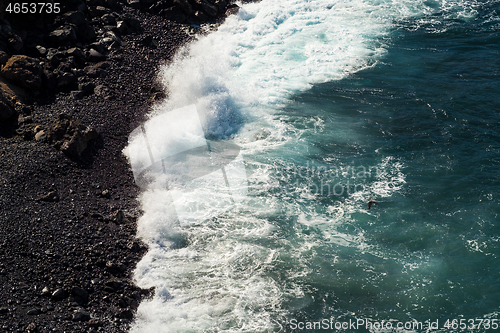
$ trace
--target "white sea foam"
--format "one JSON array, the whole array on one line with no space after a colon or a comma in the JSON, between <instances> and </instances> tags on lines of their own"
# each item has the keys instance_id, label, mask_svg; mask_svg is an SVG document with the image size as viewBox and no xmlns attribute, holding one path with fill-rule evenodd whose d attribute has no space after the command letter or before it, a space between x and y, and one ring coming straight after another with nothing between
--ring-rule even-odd
<instances>
[{"instance_id":1,"label":"white sea foam","mask_svg":"<svg viewBox=\"0 0 500 333\"><path fill-rule=\"evenodd\" d=\"M310 273L306 260L308 254L326 240L343 247L365 248L362 233L352 235L340 232L336 227L355 213L360 213L359 204L369 195L388 197L400 190L405 179L400 162L387 157L378 165L384 172L361 193L355 193L322 211L315 196L302 191L278 195L280 183L273 175L274 166L288 163L273 150L288 142L309 149L302 136L306 131L281 121L274 112L287 103L289 97L318 83L341 79L352 73L374 65L386 52L384 41L388 36L395 20L436 10L426 5L424 0L371 1L353 0L264 0L257 3L245 4L237 15L228 18L218 31L200 38L183 49L171 64L162 69L160 77L168 92L168 98L154 107L150 116L155 117L171 110L195 104L199 113L203 130L207 138L230 139L242 146L243 157L251 171L248 176L249 195L235 203L232 207L207 216L205 210L191 211L190 223L182 223L177 216L171 191L157 189L145 190L139 199L145 214L138 220L138 235L150 245L149 251L137 266L135 277L140 287L157 287L154 298L141 303L131 332L269 332L277 329L287 313L282 306L284 299L295 296L307 304L305 293L297 279ZM296 228L316 228L321 236L298 233L295 239L279 235L287 232L282 220L288 220ZM147 152L132 144L125 154L138 154L147 162ZM160 126L150 137L154 146L162 138L165 128ZM291 280L285 284L275 279L278 272ZM324 125L318 117L313 127L319 131ZM184 131L182 127L173 126L172 130ZM348 140L356 140L354 130ZM189 201L189 192L182 200Z\"/></svg>"}]
</instances>

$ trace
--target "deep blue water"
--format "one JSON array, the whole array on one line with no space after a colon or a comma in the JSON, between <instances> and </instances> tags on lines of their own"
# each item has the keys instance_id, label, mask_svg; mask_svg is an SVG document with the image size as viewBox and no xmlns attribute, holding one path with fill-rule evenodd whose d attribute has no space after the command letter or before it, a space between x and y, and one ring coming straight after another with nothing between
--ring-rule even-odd
<instances>
[{"instance_id":1,"label":"deep blue water","mask_svg":"<svg viewBox=\"0 0 500 333\"><path fill-rule=\"evenodd\" d=\"M342 80L316 85L307 92L294 96L292 105L282 111L284 115L292 113L299 118L303 115L320 114L326 121L325 134L315 138L311 145L317 149L316 158L335 156L344 163L371 164L380 156L393 156L404 164L405 183L398 195L380 203L375 220L354 217L343 229L354 234L361 231L370 247L376 248L383 253L382 258L363 254L345 254L346 265L340 275L353 275L343 283L324 283L325 276L319 275L311 287L315 302L297 312L303 322L325 318L325 314L337 314L346 318L371 318L375 321L395 319L402 321L414 319L420 321L439 319L443 325L447 319L498 317L500 294L499 256L500 210L498 201L500 186L500 65L499 22L490 20L500 8L497 2L480 6L478 17L469 21L450 19L436 13L435 22L422 25L416 20L398 21L390 39L387 54L377 66L355 73ZM339 144L334 139L340 123L354 124L361 134L362 140ZM420 264L427 267L402 272L406 257L412 262L417 258L423 259ZM331 249L331 256L338 255L338 249Z\"/></svg>"}]
</instances>

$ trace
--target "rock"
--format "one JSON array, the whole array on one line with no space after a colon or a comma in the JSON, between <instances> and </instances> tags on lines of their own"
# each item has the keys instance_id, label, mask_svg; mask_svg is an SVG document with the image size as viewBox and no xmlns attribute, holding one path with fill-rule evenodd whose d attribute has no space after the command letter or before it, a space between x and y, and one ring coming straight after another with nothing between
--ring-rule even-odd
<instances>
[{"instance_id":1,"label":"rock","mask_svg":"<svg viewBox=\"0 0 500 333\"><path fill-rule=\"evenodd\" d=\"M19 125L32 123L33 122L33 118L31 116L27 116L19 115L18 118L18 123Z\"/></svg>"},{"instance_id":2,"label":"rock","mask_svg":"<svg viewBox=\"0 0 500 333\"><path fill-rule=\"evenodd\" d=\"M7 40L10 46L17 52L21 51L24 45L23 39L18 35L13 32L10 32L8 35L8 40Z\"/></svg>"},{"instance_id":3,"label":"rock","mask_svg":"<svg viewBox=\"0 0 500 333\"><path fill-rule=\"evenodd\" d=\"M0 121L4 121L7 120L12 117L15 113L14 109L12 108L8 102L4 100L3 96L0 96Z\"/></svg>"},{"instance_id":4,"label":"rock","mask_svg":"<svg viewBox=\"0 0 500 333\"><path fill-rule=\"evenodd\" d=\"M140 244L136 241L131 241L127 244L127 248L133 252L137 253L138 252L142 249L141 248Z\"/></svg>"},{"instance_id":5,"label":"rock","mask_svg":"<svg viewBox=\"0 0 500 333\"><path fill-rule=\"evenodd\" d=\"M72 156L80 156L87 146L89 141L97 138L97 134L94 130L90 129L91 130L86 130L82 132L80 131L76 131L69 141L67 141L61 146L60 150L66 154Z\"/></svg>"},{"instance_id":6,"label":"rock","mask_svg":"<svg viewBox=\"0 0 500 333\"><path fill-rule=\"evenodd\" d=\"M84 24L86 21L84 13L80 11L71 11L64 14L64 17L68 23L71 23L77 26Z\"/></svg>"},{"instance_id":7,"label":"rock","mask_svg":"<svg viewBox=\"0 0 500 333\"><path fill-rule=\"evenodd\" d=\"M228 6L225 14L227 16L234 15L238 13L240 7L239 6L235 4L232 4Z\"/></svg>"},{"instance_id":8,"label":"rock","mask_svg":"<svg viewBox=\"0 0 500 333\"><path fill-rule=\"evenodd\" d=\"M87 22L85 22L85 23L77 27L77 35L82 39L86 41L90 41L95 40L96 36L96 34L94 28Z\"/></svg>"},{"instance_id":9,"label":"rock","mask_svg":"<svg viewBox=\"0 0 500 333\"><path fill-rule=\"evenodd\" d=\"M114 41L118 43L119 43L120 46L123 46L124 44L122 40L116 33L112 31L107 31L105 35L109 37Z\"/></svg>"},{"instance_id":10,"label":"rock","mask_svg":"<svg viewBox=\"0 0 500 333\"><path fill-rule=\"evenodd\" d=\"M161 15L162 15L167 19L175 22L182 23L186 21L187 20L187 16L180 8L176 7L172 7L170 8L164 9L161 11Z\"/></svg>"},{"instance_id":11,"label":"rock","mask_svg":"<svg viewBox=\"0 0 500 333\"><path fill-rule=\"evenodd\" d=\"M57 76L57 84L59 88L62 88L73 85L74 84L77 82L77 76L72 73L63 72L59 72L59 73Z\"/></svg>"},{"instance_id":12,"label":"rock","mask_svg":"<svg viewBox=\"0 0 500 333\"><path fill-rule=\"evenodd\" d=\"M96 50L92 48L87 52L86 56L89 61L94 62L102 61L106 59L106 56Z\"/></svg>"},{"instance_id":13,"label":"rock","mask_svg":"<svg viewBox=\"0 0 500 333\"><path fill-rule=\"evenodd\" d=\"M121 210L119 210L115 212L112 218L112 219L115 223L120 224L124 222L125 222L126 218L124 212Z\"/></svg>"},{"instance_id":14,"label":"rock","mask_svg":"<svg viewBox=\"0 0 500 333\"><path fill-rule=\"evenodd\" d=\"M128 0L128 2L129 6L135 9L140 9L141 7L141 2L138 0Z\"/></svg>"},{"instance_id":15,"label":"rock","mask_svg":"<svg viewBox=\"0 0 500 333\"><path fill-rule=\"evenodd\" d=\"M44 287L41 292L41 296L48 296L50 295L50 291L48 287Z\"/></svg>"},{"instance_id":16,"label":"rock","mask_svg":"<svg viewBox=\"0 0 500 333\"><path fill-rule=\"evenodd\" d=\"M120 300L119 298L118 305L121 308L126 308L128 305L126 301L122 298Z\"/></svg>"},{"instance_id":17,"label":"rock","mask_svg":"<svg viewBox=\"0 0 500 333\"><path fill-rule=\"evenodd\" d=\"M80 309L75 312L72 317L72 321L79 322L86 321L90 320L90 313L84 310L85 309Z\"/></svg>"},{"instance_id":18,"label":"rock","mask_svg":"<svg viewBox=\"0 0 500 333\"><path fill-rule=\"evenodd\" d=\"M218 9L220 13L223 13L225 9L228 4L226 0L216 0L214 4Z\"/></svg>"},{"instance_id":19,"label":"rock","mask_svg":"<svg viewBox=\"0 0 500 333\"><path fill-rule=\"evenodd\" d=\"M16 115L16 111L20 111L23 112L28 111L25 106L23 102L25 99L26 91L18 86L0 76L0 121L5 121L11 118Z\"/></svg>"},{"instance_id":20,"label":"rock","mask_svg":"<svg viewBox=\"0 0 500 333\"><path fill-rule=\"evenodd\" d=\"M84 70L87 76L90 78L102 77L106 75L106 71L97 66L88 66L84 68ZM94 90L94 88L91 89Z\"/></svg>"},{"instance_id":21,"label":"rock","mask_svg":"<svg viewBox=\"0 0 500 333\"><path fill-rule=\"evenodd\" d=\"M130 320L133 319L133 312L129 309L128 309L121 311L119 314L119 318L126 319Z\"/></svg>"},{"instance_id":22,"label":"rock","mask_svg":"<svg viewBox=\"0 0 500 333\"><path fill-rule=\"evenodd\" d=\"M113 15L109 14L104 14L101 18L102 21L105 25L116 26L117 22L116 19Z\"/></svg>"},{"instance_id":23,"label":"rock","mask_svg":"<svg viewBox=\"0 0 500 333\"><path fill-rule=\"evenodd\" d=\"M45 141L47 136L46 132L45 130L41 130L41 131L36 132L35 136L35 140L38 141Z\"/></svg>"},{"instance_id":24,"label":"rock","mask_svg":"<svg viewBox=\"0 0 500 333\"><path fill-rule=\"evenodd\" d=\"M29 324L26 328L26 332L28 333L32 333L37 332L37 327L35 322L33 322Z\"/></svg>"},{"instance_id":25,"label":"rock","mask_svg":"<svg viewBox=\"0 0 500 333\"><path fill-rule=\"evenodd\" d=\"M108 199L112 198L111 197L111 194L109 190L105 190L101 192L101 197Z\"/></svg>"},{"instance_id":26,"label":"rock","mask_svg":"<svg viewBox=\"0 0 500 333\"><path fill-rule=\"evenodd\" d=\"M138 31L142 30L141 23L138 19L129 14L125 14L123 17L123 21L127 24L128 27L134 31L138 32Z\"/></svg>"},{"instance_id":27,"label":"rock","mask_svg":"<svg viewBox=\"0 0 500 333\"><path fill-rule=\"evenodd\" d=\"M111 99L113 95L112 96L112 91L107 87L103 85L99 85L94 88L94 92L96 95L105 99Z\"/></svg>"},{"instance_id":28,"label":"rock","mask_svg":"<svg viewBox=\"0 0 500 333\"><path fill-rule=\"evenodd\" d=\"M33 308L35 309L31 309L27 311L27 315L37 315L41 313L41 309L39 308Z\"/></svg>"},{"instance_id":29,"label":"rock","mask_svg":"<svg viewBox=\"0 0 500 333\"><path fill-rule=\"evenodd\" d=\"M142 39L141 43L146 46L149 47L153 48L157 48L158 46L158 42L150 35L148 35Z\"/></svg>"},{"instance_id":30,"label":"rock","mask_svg":"<svg viewBox=\"0 0 500 333\"><path fill-rule=\"evenodd\" d=\"M45 56L47 53L47 49L44 47L40 45L37 45L36 48L37 50L41 56Z\"/></svg>"},{"instance_id":31,"label":"rock","mask_svg":"<svg viewBox=\"0 0 500 333\"><path fill-rule=\"evenodd\" d=\"M87 96L87 93L85 91L79 90L75 90L77 91L71 91L71 95L74 99L79 100ZM36 136L35 137L36 139Z\"/></svg>"},{"instance_id":32,"label":"rock","mask_svg":"<svg viewBox=\"0 0 500 333\"><path fill-rule=\"evenodd\" d=\"M194 15L195 12L188 0L174 0L174 4L182 10L185 14L189 16Z\"/></svg>"},{"instance_id":33,"label":"rock","mask_svg":"<svg viewBox=\"0 0 500 333\"><path fill-rule=\"evenodd\" d=\"M94 91L95 85L95 84L91 82L86 82L88 83L82 83L78 85L78 89L86 93L92 93Z\"/></svg>"},{"instance_id":34,"label":"rock","mask_svg":"<svg viewBox=\"0 0 500 333\"><path fill-rule=\"evenodd\" d=\"M88 296L89 296L88 292L84 289L79 287L74 287L72 291L72 294L80 298L85 302L89 301L88 300Z\"/></svg>"},{"instance_id":35,"label":"rock","mask_svg":"<svg viewBox=\"0 0 500 333\"><path fill-rule=\"evenodd\" d=\"M117 262L108 261L107 263L106 261L106 267L109 272L114 275L124 272L126 270L126 266L121 263Z\"/></svg>"},{"instance_id":36,"label":"rock","mask_svg":"<svg viewBox=\"0 0 500 333\"><path fill-rule=\"evenodd\" d=\"M39 197L38 200L38 201L51 202L58 202L59 200L60 199L58 194L57 191L52 191L48 193ZM54 293L52 296L54 297ZM60 290L59 288L58 290Z\"/></svg>"},{"instance_id":37,"label":"rock","mask_svg":"<svg viewBox=\"0 0 500 333\"><path fill-rule=\"evenodd\" d=\"M124 21L117 21L117 27L118 31L122 34L127 34L129 29L127 25Z\"/></svg>"},{"instance_id":38,"label":"rock","mask_svg":"<svg viewBox=\"0 0 500 333\"><path fill-rule=\"evenodd\" d=\"M93 7L92 6L88 8L90 13L91 17L95 18L96 17L101 17L106 14L110 12L110 10L109 9L102 6L99 6Z\"/></svg>"},{"instance_id":39,"label":"rock","mask_svg":"<svg viewBox=\"0 0 500 333\"><path fill-rule=\"evenodd\" d=\"M119 291L123 289L124 288L124 284L118 280L116 279L111 279L105 282L105 286L110 288L114 291Z\"/></svg>"},{"instance_id":40,"label":"rock","mask_svg":"<svg viewBox=\"0 0 500 333\"><path fill-rule=\"evenodd\" d=\"M88 45L89 49L93 49L99 52L100 53L104 53L106 51L106 47L103 43L99 42L95 42Z\"/></svg>"},{"instance_id":41,"label":"rock","mask_svg":"<svg viewBox=\"0 0 500 333\"><path fill-rule=\"evenodd\" d=\"M59 115L58 119L53 122L47 133L47 140L52 146L70 156L79 157L86 148L89 141L96 139L98 135L96 131L83 125L77 120L74 119L65 113Z\"/></svg>"},{"instance_id":42,"label":"rock","mask_svg":"<svg viewBox=\"0 0 500 333\"><path fill-rule=\"evenodd\" d=\"M49 62L54 66L58 66L60 63L60 59L64 57L65 55L65 54L54 48L51 48L47 50L46 57Z\"/></svg>"},{"instance_id":43,"label":"rock","mask_svg":"<svg viewBox=\"0 0 500 333\"><path fill-rule=\"evenodd\" d=\"M81 49L77 47L74 47L67 50L66 53L69 56L73 56L77 58L84 58L85 56L85 54L82 49Z\"/></svg>"},{"instance_id":44,"label":"rock","mask_svg":"<svg viewBox=\"0 0 500 333\"><path fill-rule=\"evenodd\" d=\"M2 68L1 73L4 77L9 79L22 86L32 89L37 89L41 87L42 81L42 69L40 65L38 60L27 56L21 55L13 55Z\"/></svg>"},{"instance_id":45,"label":"rock","mask_svg":"<svg viewBox=\"0 0 500 333\"><path fill-rule=\"evenodd\" d=\"M103 325L103 323L97 319L95 317L94 319L90 319L88 322L88 325L91 327L98 327Z\"/></svg>"},{"instance_id":46,"label":"rock","mask_svg":"<svg viewBox=\"0 0 500 333\"><path fill-rule=\"evenodd\" d=\"M218 10L216 6L210 4L205 0L194 0L194 2L195 6L199 8L205 13L212 17L216 17L218 13Z\"/></svg>"},{"instance_id":47,"label":"rock","mask_svg":"<svg viewBox=\"0 0 500 333\"><path fill-rule=\"evenodd\" d=\"M157 2L156 0L141 0L141 4L144 8L148 8Z\"/></svg>"},{"instance_id":48,"label":"rock","mask_svg":"<svg viewBox=\"0 0 500 333\"><path fill-rule=\"evenodd\" d=\"M4 65L8 60L11 57L4 51L0 51L0 67Z\"/></svg>"},{"instance_id":49,"label":"rock","mask_svg":"<svg viewBox=\"0 0 500 333\"><path fill-rule=\"evenodd\" d=\"M92 215L91 213L91 217L100 221L104 221L104 216L101 214L97 213L93 213Z\"/></svg>"},{"instance_id":50,"label":"rock","mask_svg":"<svg viewBox=\"0 0 500 333\"><path fill-rule=\"evenodd\" d=\"M195 17L197 21L201 22L208 21L209 19L208 15L206 14L202 11L196 11L193 16Z\"/></svg>"},{"instance_id":51,"label":"rock","mask_svg":"<svg viewBox=\"0 0 500 333\"><path fill-rule=\"evenodd\" d=\"M118 2L118 0L104 0L104 4L106 7L119 9L120 8Z\"/></svg>"},{"instance_id":52,"label":"rock","mask_svg":"<svg viewBox=\"0 0 500 333\"><path fill-rule=\"evenodd\" d=\"M54 42L58 43L66 41L73 41L77 40L77 33L73 25L66 25L64 26L59 28L55 30L49 34L49 38Z\"/></svg>"},{"instance_id":53,"label":"rock","mask_svg":"<svg viewBox=\"0 0 500 333\"><path fill-rule=\"evenodd\" d=\"M62 289L58 289L54 291L52 295L52 300L57 301L59 301L65 298L66 298L66 292Z\"/></svg>"}]
</instances>

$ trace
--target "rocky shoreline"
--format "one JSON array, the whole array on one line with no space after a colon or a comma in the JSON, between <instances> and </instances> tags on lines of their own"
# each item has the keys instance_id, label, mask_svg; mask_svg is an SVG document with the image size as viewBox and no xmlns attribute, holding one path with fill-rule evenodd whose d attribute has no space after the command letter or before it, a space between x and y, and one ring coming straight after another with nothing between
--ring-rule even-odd
<instances>
[{"instance_id":1,"label":"rocky shoreline","mask_svg":"<svg viewBox=\"0 0 500 333\"><path fill-rule=\"evenodd\" d=\"M136 222L141 213L136 198L139 193L127 161L122 153L131 131L142 122L151 104L165 97L163 90L154 80L159 66L172 58L178 48L190 39L185 25L219 21L236 10L236 6L225 0L72 0L61 3L61 13L28 15L3 13L0 17L0 203L0 332L127 332L141 299L152 296L153 290L143 290L133 285L132 274L136 264L148 249L135 236ZM2 12L7 8L5 2L0 5Z\"/></svg>"}]
</instances>

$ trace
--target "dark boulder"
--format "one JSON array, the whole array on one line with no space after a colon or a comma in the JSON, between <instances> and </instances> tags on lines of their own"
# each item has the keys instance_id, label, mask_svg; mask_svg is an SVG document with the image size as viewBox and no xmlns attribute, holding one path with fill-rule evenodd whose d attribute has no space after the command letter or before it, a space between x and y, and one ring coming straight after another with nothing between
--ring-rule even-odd
<instances>
[{"instance_id":1,"label":"dark boulder","mask_svg":"<svg viewBox=\"0 0 500 333\"><path fill-rule=\"evenodd\" d=\"M10 57L6 52L2 51L0 51L0 67L4 65L5 63L6 65L6 63Z\"/></svg>"},{"instance_id":2,"label":"dark boulder","mask_svg":"<svg viewBox=\"0 0 500 333\"><path fill-rule=\"evenodd\" d=\"M176 7L170 7L172 8L162 9L160 13L167 19L174 22L183 23L187 20L187 16L180 8Z\"/></svg>"},{"instance_id":3,"label":"dark boulder","mask_svg":"<svg viewBox=\"0 0 500 333\"><path fill-rule=\"evenodd\" d=\"M182 10L185 14L189 16L194 15L195 12L188 0L174 0L174 4Z\"/></svg>"},{"instance_id":4,"label":"dark boulder","mask_svg":"<svg viewBox=\"0 0 500 333\"><path fill-rule=\"evenodd\" d=\"M53 301L58 301L62 300L67 297L66 292L62 289L58 289L53 292L51 297Z\"/></svg>"},{"instance_id":5,"label":"dark boulder","mask_svg":"<svg viewBox=\"0 0 500 333\"><path fill-rule=\"evenodd\" d=\"M72 293L74 296L80 298L85 304L88 300L89 295L88 292L84 289L79 287L75 287L72 289Z\"/></svg>"},{"instance_id":6,"label":"dark boulder","mask_svg":"<svg viewBox=\"0 0 500 333\"><path fill-rule=\"evenodd\" d=\"M86 21L85 15L83 12L79 11L71 11L64 14L64 17L68 23L71 23L77 26L79 26L85 23Z\"/></svg>"},{"instance_id":7,"label":"dark boulder","mask_svg":"<svg viewBox=\"0 0 500 333\"><path fill-rule=\"evenodd\" d=\"M9 79L18 84L24 87L32 89L37 89L41 87L42 81L42 69L37 59L22 55L13 55L2 68L1 73L5 78Z\"/></svg>"},{"instance_id":8,"label":"dark boulder","mask_svg":"<svg viewBox=\"0 0 500 333\"><path fill-rule=\"evenodd\" d=\"M105 14L101 17L101 21L102 21L104 25L115 26L116 26L117 22L115 17L113 15L109 14Z\"/></svg>"},{"instance_id":9,"label":"dark boulder","mask_svg":"<svg viewBox=\"0 0 500 333\"><path fill-rule=\"evenodd\" d=\"M24 42L22 37L17 34L13 32L9 32L11 33L8 33L8 39L7 39L9 46L17 52L21 51L24 45Z\"/></svg>"},{"instance_id":10,"label":"dark boulder","mask_svg":"<svg viewBox=\"0 0 500 333\"><path fill-rule=\"evenodd\" d=\"M72 317L72 321L79 322L86 321L90 320L90 313L89 313L83 309L80 309L75 312Z\"/></svg>"},{"instance_id":11,"label":"dark boulder","mask_svg":"<svg viewBox=\"0 0 500 333\"><path fill-rule=\"evenodd\" d=\"M97 62L102 61L106 59L106 56L93 48L86 52L86 57L89 61L93 62Z\"/></svg>"},{"instance_id":12,"label":"dark boulder","mask_svg":"<svg viewBox=\"0 0 500 333\"><path fill-rule=\"evenodd\" d=\"M59 88L71 87L72 86L77 82L77 76L72 73L64 72L61 72L57 73L57 84Z\"/></svg>"},{"instance_id":13,"label":"dark boulder","mask_svg":"<svg viewBox=\"0 0 500 333\"><path fill-rule=\"evenodd\" d=\"M85 22L84 24L78 26L77 29L77 33L78 37L86 41L90 41L95 40L96 36L95 32L94 27L91 26L89 22Z\"/></svg>"},{"instance_id":14,"label":"dark boulder","mask_svg":"<svg viewBox=\"0 0 500 333\"><path fill-rule=\"evenodd\" d=\"M74 25L69 24L55 30L49 34L49 37L53 42L58 43L69 41L76 41L77 39L77 33Z\"/></svg>"},{"instance_id":15,"label":"dark boulder","mask_svg":"<svg viewBox=\"0 0 500 333\"><path fill-rule=\"evenodd\" d=\"M68 56L72 56L78 58L84 58L85 56L85 54L82 49L77 47L74 47L67 50L66 53Z\"/></svg>"},{"instance_id":16,"label":"dark boulder","mask_svg":"<svg viewBox=\"0 0 500 333\"><path fill-rule=\"evenodd\" d=\"M100 17L111 12L108 8L101 6L96 6L94 7L92 6L88 8L89 10L89 12L92 18Z\"/></svg>"},{"instance_id":17,"label":"dark boulder","mask_svg":"<svg viewBox=\"0 0 500 333\"><path fill-rule=\"evenodd\" d=\"M135 9L140 9L141 7L141 1L139 0L128 0L127 2L129 6Z\"/></svg>"},{"instance_id":18,"label":"dark boulder","mask_svg":"<svg viewBox=\"0 0 500 333\"><path fill-rule=\"evenodd\" d=\"M58 119L52 124L47 133L47 140L52 146L70 156L79 157L88 146L89 141L96 139L98 137L98 133L94 130L83 125L77 120L64 113L59 115Z\"/></svg>"},{"instance_id":19,"label":"dark boulder","mask_svg":"<svg viewBox=\"0 0 500 333\"><path fill-rule=\"evenodd\" d=\"M233 15L238 13L240 7L238 5L234 4L228 6L225 15L228 16Z\"/></svg>"},{"instance_id":20,"label":"dark boulder","mask_svg":"<svg viewBox=\"0 0 500 333\"><path fill-rule=\"evenodd\" d=\"M218 11L217 7L209 3L205 0L194 0L194 5L205 13L212 17L216 17L218 13Z\"/></svg>"},{"instance_id":21,"label":"dark boulder","mask_svg":"<svg viewBox=\"0 0 500 333\"><path fill-rule=\"evenodd\" d=\"M134 31L138 32L138 31L142 30L141 24L140 20L129 14L124 14L122 19L131 30Z\"/></svg>"},{"instance_id":22,"label":"dark boulder","mask_svg":"<svg viewBox=\"0 0 500 333\"><path fill-rule=\"evenodd\" d=\"M9 119L15 114L15 110L11 107L10 103L7 102L3 96L0 96L0 121L4 121Z\"/></svg>"}]
</instances>

